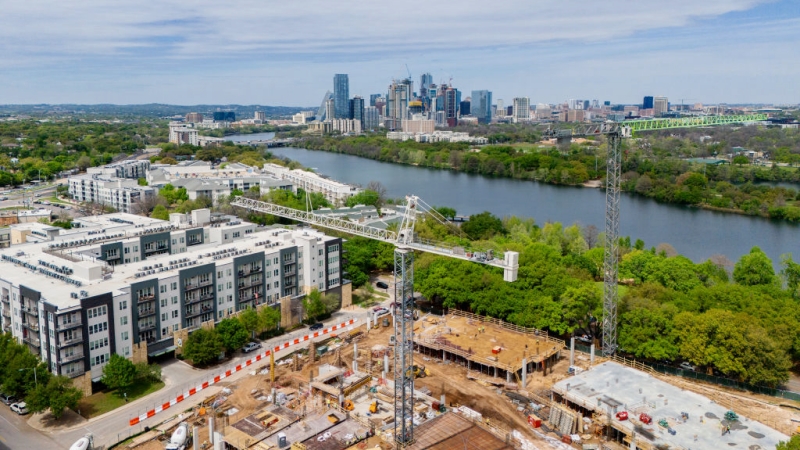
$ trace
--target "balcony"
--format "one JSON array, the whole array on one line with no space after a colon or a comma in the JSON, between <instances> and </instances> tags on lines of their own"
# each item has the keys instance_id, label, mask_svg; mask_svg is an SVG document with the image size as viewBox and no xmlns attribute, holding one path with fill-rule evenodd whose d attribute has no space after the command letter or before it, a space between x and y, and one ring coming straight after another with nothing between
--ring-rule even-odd
<instances>
[{"instance_id":1,"label":"balcony","mask_svg":"<svg viewBox=\"0 0 800 450\"><path fill-rule=\"evenodd\" d=\"M187 308L185 312L185 318L189 319L201 315L211 313L213 312L213 307L204 306L200 308Z\"/></svg>"},{"instance_id":2,"label":"balcony","mask_svg":"<svg viewBox=\"0 0 800 450\"><path fill-rule=\"evenodd\" d=\"M1 299L3 303L10 303L10 299L8 295L3 295Z\"/></svg>"},{"instance_id":3,"label":"balcony","mask_svg":"<svg viewBox=\"0 0 800 450\"><path fill-rule=\"evenodd\" d=\"M247 268L243 270L239 270L238 272L238 276L241 277L249 276L250 275L260 273L262 272L262 267L258 266L260 267L251 268Z\"/></svg>"},{"instance_id":4,"label":"balcony","mask_svg":"<svg viewBox=\"0 0 800 450\"><path fill-rule=\"evenodd\" d=\"M153 321L151 322L139 323L138 325L138 329L141 333L141 331L146 331L151 330L156 328L156 323L157 322Z\"/></svg>"},{"instance_id":5,"label":"balcony","mask_svg":"<svg viewBox=\"0 0 800 450\"><path fill-rule=\"evenodd\" d=\"M38 333L39 329L39 326L37 322L24 322L22 323L23 327L27 328L37 333Z\"/></svg>"},{"instance_id":6,"label":"balcony","mask_svg":"<svg viewBox=\"0 0 800 450\"><path fill-rule=\"evenodd\" d=\"M202 241L198 240L189 240L186 245L189 246L199 245L203 243Z\"/></svg>"},{"instance_id":7,"label":"balcony","mask_svg":"<svg viewBox=\"0 0 800 450\"><path fill-rule=\"evenodd\" d=\"M240 297L239 302L240 304L250 302L254 300L255 298L255 296L251 296L247 297Z\"/></svg>"},{"instance_id":8,"label":"balcony","mask_svg":"<svg viewBox=\"0 0 800 450\"><path fill-rule=\"evenodd\" d=\"M155 300L155 294L145 294L147 295L142 295L138 297L138 302L140 303L144 302L151 301Z\"/></svg>"},{"instance_id":9,"label":"balcony","mask_svg":"<svg viewBox=\"0 0 800 450\"><path fill-rule=\"evenodd\" d=\"M62 355L61 360L61 364L63 364L75 361L83 358L84 356L82 352L77 352L70 355L66 355L66 356Z\"/></svg>"},{"instance_id":10,"label":"balcony","mask_svg":"<svg viewBox=\"0 0 800 450\"><path fill-rule=\"evenodd\" d=\"M284 272L284 276L292 276L296 274L296 269L294 268L290 268L292 269L285 269Z\"/></svg>"},{"instance_id":11,"label":"balcony","mask_svg":"<svg viewBox=\"0 0 800 450\"><path fill-rule=\"evenodd\" d=\"M23 337L23 341L24 341L29 344L34 346L38 349L41 346L39 338L30 333L27 334L27 335Z\"/></svg>"},{"instance_id":12,"label":"balcony","mask_svg":"<svg viewBox=\"0 0 800 450\"><path fill-rule=\"evenodd\" d=\"M201 302L214 300L215 296L216 295L212 292L204 294L201 294L196 297L186 298L185 302L186 306Z\"/></svg>"},{"instance_id":13,"label":"balcony","mask_svg":"<svg viewBox=\"0 0 800 450\"><path fill-rule=\"evenodd\" d=\"M62 370L62 375L72 378L74 378L83 375L85 372L85 368L81 367L77 368L72 369L74 370L66 371Z\"/></svg>"},{"instance_id":14,"label":"balcony","mask_svg":"<svg viewBox=\"0 0 800 450\"><path fill-rule=\"evenodd\" d=\"M64 348L73 345L78 344L83 342L83 340L82 336L73 336L67 339L61 339L58 345L60 349L61 348Z\"/></svg>"},{"instance_id":15,"label":"balcony","mask_svg":"<svg viewBox=\"0 0 800 450\"><path fill-rule=\"evenodd\" d=\"M38 318L39 316L39 314L38 309L29 307L23 307L22 310L27 314L34 317Z\"/></svg>"},{"instance_id":16,"label":"balcony","mask_svg":"<svg viewBox=\"0 0 800 450\"><path fill-rule=\"evenodd\" d=\"M62 331L79 327L81 326L82 322L81 320L76 318L76 319L68 322L64 322L58 323L56 328L58 331Z\"/></svg>"},{"instance_id":17,"label":"balcony","mask_svg":"<svg viewBox=\"0 0 800 450\"><path fill-rule=\"evenodd\" d=\"M138 310L138 317L143 318L141 317L146 317L157 314L156 313L156 309L154 308L141 308L139 309Z\"/></svg>"},{"instance_id":18,"label":"balcony","mask_svg":"<svg viewBox=\"0 0 800 450\"><path fill-rule=\"evenodd\" d=\"M256 286L259 286L263 284L263 281L260 279L257 280L239 281L238 287L241 288Z\"/></svg>"},{"instance_id":19,"label":"balcony","mask_svg":"<svg viewBox=\"0 0 800 450\"><path fill-rule=\"evenodd\" d=\"M184 291L187 292L193 290L198 289L202 287L209 286L213 284L213 281L209 279L205 281L191 284L185 284L184 287Z\"/></svg>"},{"instance_id":20,"label":"balcony","mask_svg":"<svg viewBox=\"0 0 800 450\"><path fill-rule=\"evenodd\" d=\"M11 313L9 308L3 308L2 313L3 316L9 319L11 318Z\"/></svg>"}]
</instances>

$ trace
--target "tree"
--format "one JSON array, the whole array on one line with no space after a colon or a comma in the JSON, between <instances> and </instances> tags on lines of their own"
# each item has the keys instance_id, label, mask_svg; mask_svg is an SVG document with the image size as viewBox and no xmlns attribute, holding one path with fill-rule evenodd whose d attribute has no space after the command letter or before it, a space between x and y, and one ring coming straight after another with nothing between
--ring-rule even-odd
<instances>
[{"instance_id":1,"label":"tree","mask_svg":"<svg viewBox=\"0 0 800 450\"><path fill-rule=\"evenodd\" d=\"M169 212L164 205L158 204L154 208L150 216L153 218L158 219L165 220L169 220Z\"/></svg>"},{"instance_id":2,"label":"tree","mask_svg":"<svg viewBox=\"0 0 800 450\"><path fill-rule=\"evenodd\" d=\"M152 382L159 382L162 378L161 368L157 363L149 364L146 362L135 363L136 375L136 379L140 379L145 380Z\"/></svg>"},{"instance_id":3,"label":"tree","mask_svg":"<svg viewBox=\"0 0 800 450\"><path fill-rule=\"evenodd\" d=\"M190 359L194 364L203 365L215 360L219 357L220 353L223 349L223 344L221 339L216 330L208 330L204 328L200 328L191 333L184 346L184 354L185 358Z\"/></svg>"},{"instance_id":4,"label":"tree","mask_svg":"<svg viewBox=\"0 0 800 450\"><path fill-rule=\"evenodd\" d=\"M248 342L249 338L247 330L244 326L241 321L234 318L225 318L217 324L216 329L225 350L230 353L241 347Z\"/></svg>"},{"instance_id":5,"label":"tree","mask_svg":"<svg viewBox=\"0 0 800 450\"><path fill-rule=\"evenodd\" d=\"M280 323L281 317L280 310L269 306L265 306L267 307L263 307L259 313L259 326L261 330L271 331L277 327Z\"/></svg>"},{"instance_id":6,"label":"tree","mask_svg":"<svg viewBox=\"0 0 800 450\"><path fill-rule=\"evenodd\" d=\"M749 164L750 160L745 156L743 155L737 155L732 159L732 163L738 165L742 165Z\"/></svg>"},{"instance_id":7,"label":"tree","mask_svg":"<svg viewBox=\"0 0 800 450\"><path fill-rule=\"evenodd\" d=\"M146 178L138 178L138 185L141 186L148 186L148 182L147 182Z\"/></svg>"},{"instance_id":8,"label":"tree","mask_svg":"<svg viewBox=\"0 0 800 450\"><path fill-rule=\"evenodd\" d=\"M115 353L111 355L109 362L103 368L102 382L109 388L115 390L124 389L133 384L136 374L136 369L133 362L122 356Z\"/></svg>"},{"instance_id":9,"label":"tree","mask_svg":"<svg viewBox=\"0 0 800 450\"><path fill-rule=\"evenodd\" d=\"M776 281L775 273L771 261L763 251L757 247L753 247L749 254L742 256L738 262L734 265L733 277L736 282L740 284L750 286L771 284Z\"/></svg>"},{"instance_id":10,"label":"tree","mask_svg":"<svg viewBox=\"0 0 800 450\"><path fill-rule=\"evenodd\" d=\"M377 193L378 199L375 205L378 210L380 210L386 202L387 193L387 189L381 182L372 180L367 184L366 189Z\"/></svg>"},{"instance_id":11,"label":"tree","mask_svg":"<svg viewBox=\"0 0 800 450\"><path fill-rule=\"evenodd\" d=\"M249 308L239 313L238 318L244 328L254 337L256 332L259 328L260 323L260 319L258 314L255 309Z\"/></svg>"},{"instance_id":12,"label":"tree","mask_svg":"<svg viewBox=\"0 0 800 450\"><path fill-rule=\"evenodd\" d=\"M159 161L160 164L175 165L178 163L174 158L170 157L164 157L163 159L162 157Z\"/></svg>"},{"instance_id":13,"label":"tree","mask_svg":"<svg viewBox=\"0 0 800 450\"><path fill-rule=\"evenodd\" d=\"M81 391L74 386L71 379L65 376L53 376L48 380L46 384L40 384L25 398L30 411L37 413L50 409L51 413L56 420L60 418L66 408L75 409L83 395Z\"/></svg>"},{"instance_id":14,"label":"tree","mask_svg":"<svg viewBox=\"0 0 800 450\"><path fill-rule=\"evenodd\" d=\"M506 231L501 220L487 211L482 213L470 216L468 220L461 227L462 231L472 240L488 239L497 234L505 234Z\"/></svg>"},{"instance_id":15,"label":"tree","mask_svg":"<svg viewBox=\"0 0 800 450\"><path fill-rule=\"evenodd\" d=\"M315 288L307 295L302 300L302 305L306 318L315 321L320 316L326 313L326 306L322 299L322 295L320 291Z\"/></svg>"},{"instance_id":16,"label":"tree","mask_svg":"<svg viewBox=\"0 0 800 450\"><path fill-rule=\"evenodd\" d=\"M776 450L800 450L800 434L796 434L791 437L789 441L782 441L777 444Z\"/></svg>"},{"instance_id":17,"label":"tree","mask_svg":"<svg viewBox=\"0 0 800 450\"><path fill-rule=\"evenodd\" d=\"M440 207L434 207L433 209L441 215L447 219L452 221L455 217L457 213L457 212L454 208L442 206Z\"/></svg>"}]
</instances>

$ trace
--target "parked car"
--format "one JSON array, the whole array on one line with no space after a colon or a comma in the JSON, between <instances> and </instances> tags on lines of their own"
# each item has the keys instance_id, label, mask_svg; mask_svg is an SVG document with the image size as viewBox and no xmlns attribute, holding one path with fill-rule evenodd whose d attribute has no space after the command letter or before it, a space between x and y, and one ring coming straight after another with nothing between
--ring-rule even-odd
<instances>
[{"instance_id":1,"label":"parked car","mask_svg":"<svg viewBox=\"0 0 800 450\"><path fill-rule=\"evenodd\" d=\"M245 353L255 350L262 347L261 343L252 342L248 342L243 348L242 351Z\"/></svg>"},{"instance_id":2,"label":"parked car","mask_svg":"<svg viewBox=\"0 0 800 450\"><path fill-rule=\"evenodd\" d=\"M10 395L6 394L0 394L0 401L7 405L10 405L16 402L17 400L16 398Z\"/></svg>"},{"instance_id":3,"label":"parked car","mask_svg":"<svg viewBox=\"0 0 800 450\"><path fill-rule=\"evenodd\" d=\"M685 362L681 362L679 365L680 368L686 370L694 371L696 370L696 366L694 366L688 362L684 361Z\"/></svg>"},{"instance_id":4,"label":"parked car","mask_svg":"<svg viewBox=\"0 0 800 450\"><path fill-rule=\"evenodd\" d=\"M580 341L588 344L592 344L593 342L592 338L588 335L584 334L580 336L576 336L576 339Z\"/></svg>"},{"instance_id":5,"label":"parked car","mask_svg":"<svg viewBox=\"0 0 800 450\"><path fill-rule=\"evenodd\" d=\"M29 413L29 411L25 402L18 402L20 403L15 403L11 405L11 410L16 413L20 415L24 415Z\"/></svg>"},{"instance_id":6,"label":"parked car","mask_svg":"<svg viewBox=\"0 0 800 450\"><path fill-rule=\"evenodd\" d=\"M388 287L389 287L387 283L380 281L379 280L376 284L376 287L383 289L388 289Z\"/></svg>"},{"instance_id":7,"label":"parked car","mask_svg":"<svg viewBox=\"0 0 800 450\"><path fill-rule=\"evenodd\" d=\"M387 308L383 307L378 307L373 310L375 312L376 316L381 316L389 313L389 311Z\"/></svg>"},{"instance_id":8,"label":"parked car","mask_svg":"<svg viewBox=\"0 0 800 450\"><path fill-rule=\"evenodd\" d=\"M324 326L324 324L319 322L314 324L313 324L308 328L312 331L314 331L322 329Z\"/></svg>"}]
</instances>

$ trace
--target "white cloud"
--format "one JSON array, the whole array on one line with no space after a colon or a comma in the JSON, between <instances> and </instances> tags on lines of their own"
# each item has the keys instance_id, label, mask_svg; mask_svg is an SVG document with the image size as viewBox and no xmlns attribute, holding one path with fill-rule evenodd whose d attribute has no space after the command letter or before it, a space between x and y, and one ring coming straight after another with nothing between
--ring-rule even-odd
<instances>
[{"instance_id":1,"label":"white cloud","mask_svg":"<svg viewBox=\"0 0 800 450\"><path fill-rule=\"evenodd\" d=\"M494 86L499 95L510 97L534 84L553 83L552 93L564 91L570 86L557 79L613 79L607 73L613 66L633 71L640 64L698 64L698 55L706 51L708 60L719 61L719 54L730 54L731 42L721 42L722 50L715 54L711 42L725 41L715 36L697 37L696 28L720 15L749 10L767 0L581 1L577 0L541 1L532 0L435 2L411 0L400 3L316 0L274 2L252 1L223 2L202 0L149 2L84 0L52 2L6 2L0 13L0 65L6 69L0 80L15 87L16 101L94 101L162 101L193 103L192 91L203 101L311 104L327 89L334 71L351 73L351 92L365 94L382 91L391 76L404 74L404 64L435 73L436 78L454 74L465 90ZM795 23L774 22L763 29L741 28L748 36L735 44L758 61L768 65L779 55L768 45L757 47L761 41L773 39L775 46L783 47L781 40L798 29ZM752 73L747 64L722 61ZM668 30L670 35L652 36L658 30ZM272 88L281 82L287 87L281 90ZM570 72L545 75L553 70ZM795 66L782 72L796 73Z\"/></svg>"}]
</instances>

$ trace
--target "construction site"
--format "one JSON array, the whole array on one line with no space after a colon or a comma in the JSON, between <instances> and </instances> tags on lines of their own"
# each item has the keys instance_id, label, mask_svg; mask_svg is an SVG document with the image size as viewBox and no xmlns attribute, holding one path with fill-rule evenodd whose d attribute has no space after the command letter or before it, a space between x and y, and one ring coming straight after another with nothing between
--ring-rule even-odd
<instances>
[{"instance_id":1,"label":"construction site","mask_svg":"<svg viewBox=\"0 0 800 450\"><path fill-rule=\"evenodd\" d=\"M787 439L794 429L789 410L757 398L752 398L641 371L627 363L570 351L564 342L536 330L520 328L497 320L453 310L444 316L424 315L414 322L413 408L414 440L402 447L414 449L570 449L666 449L716 448L720 444L755 449L773 448L776 442ZM237 382L221 383L222 389L197 407L172 418L134 440L127 448L141 450L163 450L181 423L187 424L199 449L213 448L210 436L216 436L221 449L387 449L400 447L395 438L395 395L392 374L395 352L393 317L388 314L275 361L273 372L268 360ZM704 390L714 391L712 399L702 395Z\"/></svg>"}]
</instances>

